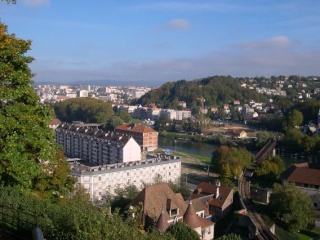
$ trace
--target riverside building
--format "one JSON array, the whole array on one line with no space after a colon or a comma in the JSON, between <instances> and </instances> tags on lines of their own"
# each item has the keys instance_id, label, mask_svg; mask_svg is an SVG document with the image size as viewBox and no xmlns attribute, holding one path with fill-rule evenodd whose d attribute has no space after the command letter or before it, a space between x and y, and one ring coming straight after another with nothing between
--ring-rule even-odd
<instances>
[{"instance_id":1,"label":"riverside building","mask_svg":"<svg viewBox=\"0 0 320 240\"><path fill-rule=\"evenodd\" d=\"M142 189L145 185L154 183L155 179L165 182L174 181L178 180L181 174L181 162L178 157L164 154L147 155L145 160L141 160L141 146L135 141L133 137L127 134L105 132L99 129L97 125L65 124L61 124L56 130L56 142L62 146L66 156L77 160L69 159L70 163L71 175L77 178L77 183L80 184L89 192L91 199L100 199L114 193L114 190L119 187L124 187L128 185L135 185L138 189Z\"/></svg>"}]
</instances>

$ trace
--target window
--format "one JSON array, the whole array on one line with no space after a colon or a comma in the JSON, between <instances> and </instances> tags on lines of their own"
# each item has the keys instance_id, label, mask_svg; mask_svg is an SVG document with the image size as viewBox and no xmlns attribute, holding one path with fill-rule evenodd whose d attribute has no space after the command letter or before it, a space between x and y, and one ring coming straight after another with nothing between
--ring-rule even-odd
<instances>
[{"instance_id":1,"label":"window","mask_svg":"<svg viewBox=\"0 0 320 240\"><path fill-rule=\"evenodd\" d=\"M178 215L178 209L171 209L170 212L170 217Z\"/></svg>"},{"instance_id":2,"label":"window","mask_svg":"<svg viewBox=\"0 0 320 240\"><path fill-rule=\"evenodd\" d=\"M101 176L98 177L99 181L101 181Z\"/></svg>"}]
</instances>

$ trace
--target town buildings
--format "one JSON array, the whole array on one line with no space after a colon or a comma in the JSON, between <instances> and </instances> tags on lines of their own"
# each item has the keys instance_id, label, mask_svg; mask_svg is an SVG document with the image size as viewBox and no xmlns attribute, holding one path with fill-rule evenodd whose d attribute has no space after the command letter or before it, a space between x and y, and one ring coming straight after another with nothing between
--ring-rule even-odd
<instances>
[{"instance_id":1,"label":"town buildings","mask_svg":"<svg viewBox=\"0 0 320 240\"><path fill-rule=\"evenodd\" d=\"M161 232L165 232L169 227L179 221L184 223L197 232L201 240L210 240L214 238L214 223L206 218L204 205L202 205L202 209L194 210L193 201L185 201L180 193L174 193L167 183L163 183L150 186L147 186L132 200L131 205L132 213L142 206L143 221L146 228L155 224L157 229Z\"/></svg>"},{"instance_id":2,"label":"town buildings","mask_svg":"<svg viewBox=\"0 0 320 240\"><path fill-rule=\"evenodd\" d=\"M181 161L177 157L163 154L147 155L145 160L141 160L141 148L131 135L122 133L104 132L98 128L99 124L61 124L56 129L56 142L61 145L70 163L71 175L77 178L77 183L83 185L85 189L89 192L91 199L99 199L114 194L115 189L119 187L122 188L131 184L140 189L146 184L150 184L157 180L165 182L174 182L178 180L181 174Z\"/></svg>"},{"instance_id":3,"label":"town buildings","mask_svg":"<svg viewBox=\"0 0 320 240\"><path fill-rule=\"evenodd\" d=\"M217 219L221 219L231 212L233 208L233 198L234 192L232 188L220 186L219 182L216 184L212 184L204 182L199 184L189 198L193 201L197 200L203 203L207 208L207 213L211 215Z\"/></svg>"}]
</instances>

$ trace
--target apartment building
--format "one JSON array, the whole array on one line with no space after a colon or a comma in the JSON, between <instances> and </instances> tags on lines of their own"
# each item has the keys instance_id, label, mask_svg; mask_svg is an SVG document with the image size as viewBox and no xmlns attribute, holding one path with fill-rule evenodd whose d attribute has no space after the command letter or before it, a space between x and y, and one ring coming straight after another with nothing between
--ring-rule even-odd
<instances>
[{"instance_id":1,"label":"apartment building","mask_svg":"<svg viewBox=\"0 0 320 240\"><path fill-rule=\"evenodd\" d=\"M129 123L125 123L115 128L115 132L118 133L126 134L131 135L140 146L142 151L152 151L158 148L158 132L148 126L140 124Z\"/></svg>"},{"instance_id":2,"label":"apartment building","mask_svg":"<svg viewBox=\"0 0 320 240\"><path fill-rule=\"evenodd\" d=\"M79 158L92 164L101 165L108 164L121 163L133 161L141 161L141 152L139 144L135 141L133 137L127 134L109 132L105 132L99 129L98 130L98 125L62 124L56 128L55 139L56 137L56 142L62 146L66 156L73 158Z\"/></svg>"},{"instance_id":3,"label":"apartment building","mask_svg":"<svg viewBox=\"0 0 320 240\"><path fill-rule=\"evenodd\" d=\"M122 188L129 185L135 185L140 191L147 184L151 184L155 182L155 179L165 182L173 181L174 182L178 180L181 174L181 161L178 157L169 155L159 154L150 156L145 160L113 164L97 166L87 166L81 162L81 166L76 162L70 165L71 171L71 175L77 178L77 183L82 185L87 190L90 195L91 199L96 199L98 200L109 195L113 195L118 187Z\"/></svg>"}]
</instances>

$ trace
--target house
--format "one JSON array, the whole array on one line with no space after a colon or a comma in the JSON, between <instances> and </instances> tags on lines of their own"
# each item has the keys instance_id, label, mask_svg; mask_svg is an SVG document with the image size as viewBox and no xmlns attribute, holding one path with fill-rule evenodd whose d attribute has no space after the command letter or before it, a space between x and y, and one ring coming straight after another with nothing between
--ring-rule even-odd
<instances>
[{"instance_id":1,"label":"house","mask_svg":"<svg viewBox=\"0 0 320 240\"><path fill-rule=\"evenodd\" d=\"M302 190L305 194L309 195L313 203L314 208L319 210L320 208L320 164L316 163L308 163L307 162L303 163L295 164L290 167L284 172L282 173L281 178L282 180L286 180L288 182L295 184L295 186Z\"/></svg>"},{"instance_id":2,"label":"house","mask_svg":"<svg viewBox=\"0 0 320 240\"><path fill-rule=\"evenodd\" d=\"M240 129L230 129L227 131L227 135L231 136L234 139L242 139L247 138L247 134L244 130Z\"/></svg>"},{"instance_id":3,"label":"house","mask_svg":"<svg viewBox=\"0 0 320 240\"><path fill-rule=\"evenodd\" d=\"M131 209L137 209L142 206L143 221L146 228L155 225L160 232L164 232L169 227L179 221L183 222L187 225L195 230L199 235L199 239L208 240L214 238L214 223L202 217L201 216L201 211L197 212L193 206L193 201L185 202L181 194L179 193L174 193L167 183L156 184L156 185L147 186L131 201Z\"/></svg>"},{"instance_id":4,"label":"house","mask_svg":"<svg viewBox=\"0 0 320 240\"><path fill-rule=\"evenodd\" d=\"M115 132L118 133L127 134L131 135L140 146L142 151L152 151L158 148L158 132L148 126L140 124L129 123L125 123L115 128Z\"/></svg>"},{"instance_id":5,"label":"house","mask_svg":"<svg viewBox=\"0 0 320 240\"><path fill-rule=\"evenodd\" d=\"M232 211L233 205L233 198L234 192L232 188L220 186L219 181L217 184L213 184L202 182L197 187L191 195L190 198L193 201L197 199L202 200L203 204L207 205L209 212L214 218L219 219L223 218Z\"/></svg>"},{"instance_id":6,"label":"house","mask_svg":"<svg viewBox=\"0 0 320 240\"><path fill-rule=\"evenodd\" d=\"M53 118L49 124L49 128L56 129L61 123L61 121L57 118Z\"/></svg>"}]
</instances>

